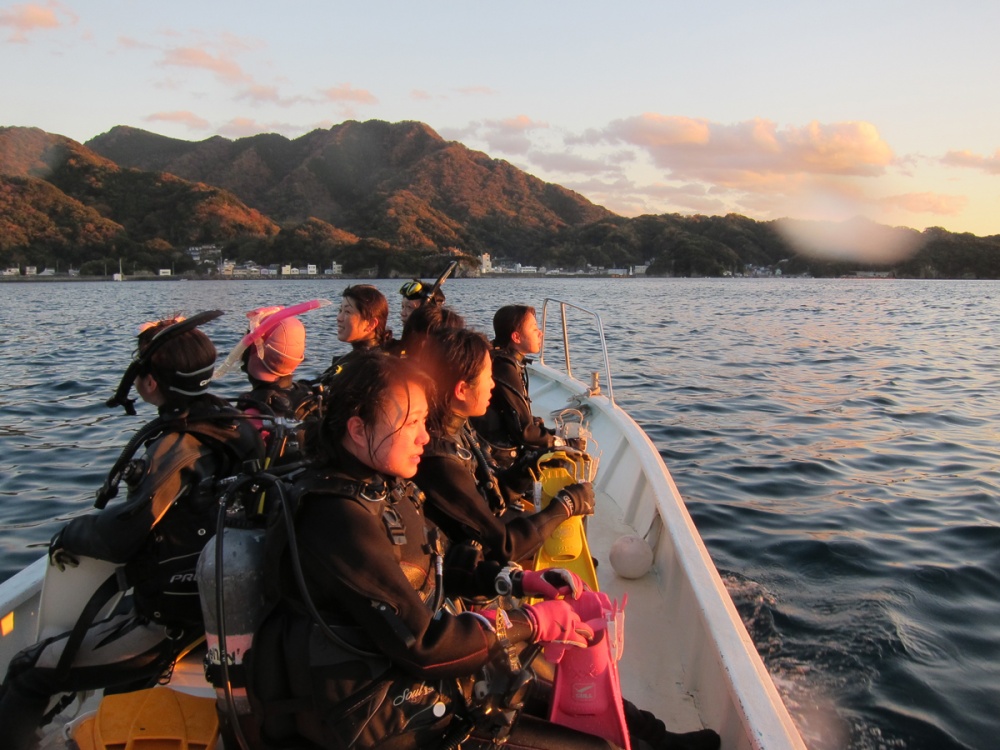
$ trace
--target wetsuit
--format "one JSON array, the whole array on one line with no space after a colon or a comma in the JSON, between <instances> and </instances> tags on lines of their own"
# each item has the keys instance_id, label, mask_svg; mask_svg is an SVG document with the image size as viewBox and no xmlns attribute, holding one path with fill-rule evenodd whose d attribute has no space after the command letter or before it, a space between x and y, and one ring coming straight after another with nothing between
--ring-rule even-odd
<instances>
[{"instance_id":1,"label":"wetsuit","mask_svg":"<svg viewBox=\"0 0 1000 750\"><path fill-rule=\"evenodd\" d=\"M555 445L556 437L553 430L545 426L542 420L532 414L526 365L529 361L521 353L509 348L492 350L492 373L495 385L486 415L470 420L480 436L494 447L494 457L503 468L508 467L527 450L542 452L549 450Z\"/></svg>"},{"instance_id":2,"label":"wetsuit","mask_svg":"<svg viewBox=\"0 0 1000 750\"><path fill-rule=\"evenodd\" d=\"M273 382L263 382L250 377L252 390L239 396L236 403L237 408L249 414L277 418L298 422L321 418L322 414L321 394L306 381L294 381L292 375L286 375ZM277 463L288 463L301 457L300 450L305 431L304 425L291 432L279 431L282 436L282 443L276 445L274 424L268 419L255 419L250 421L259 429L267 447L271 467Z\"/></svg>"},{"instance_id":3,"label":"wetsuit","mask_svg":"<svg viewBox=\"0 0 1000 750\"><path fill-rule=\"evenodd\" d=\"M489 467L484 467L479 457L485 455L475 433L464 419L452 416L441 430L434 431L421 459L415 481L427 497L426 516L439 527L452 542L473 542L482 547L487 560L520 562L533 555L556 526L567 518L564 506L554 502L538 513L527 515L512 511L502 512L501 501L489 479L497 479Z\"/></svg>"},{"instance_id":4,"label":"wetsuit","mask_svg":"<svg viewBox=\"0 0 1000 750\"><path fill-rule=\"evenodd\" d=\"M423 517L423 496L412 483L381 476L341 449L332 464L308 471L296 480L299 496L295 520L296 542L307 589L320 615L342 643L325 636L306 611L287 555L276 568L282 596L277 606L258 631L248 660L250 695L263 719L262 736L265 746L303 746L304 741L323 748L434 748L465 725L472 685L482 668L501 655L501 646L487 620L470 612L452 614L440 607L435 562L434 528ZM605 741L528 717L510 736L511 747L609 748ZM509 642L523 642L531 637L531 627L522 611L510 611ZM483 728L462 747L488 747L493 735Z\"/></svg>"},{"instance_id":5,"label":"wetsuit","mask_svg":"<svg viewBox=\"0 0 1000 750\"><path fill-rule=\"evenodd\" d=\"M344 354L334 356L329 367L312 383L315 384L321 384L325 387L329 387L332 380L339 372L344 367L360 353L381 346L373 339L368 339L363 341L353 342L351 350Z\"/></svg>"},{"instance_id":6,"label":"wetsuit","mask_svg":"<svg viewBox=\"0 0 1000 750\"><path fill-rule=\"evenodd\" d=\"M120 563L119 574L133 589L109 616L90 625L77 652L63 669L57 669L70 633L66 633L31 646L12 659L0 698L0 732L5 748L27 748L52 694L152 683L167 669L179 651L203 633L202 615L194 573L200 550L214 534L217 510L210 480L239 470L241 461L263 457L263 447L258 433L231 408L209 395L194 399L187 412L160 411L167 426L152 437L142 457L131 462L123 477L129 489L124 503L115 503L94 514L74 518L58 533L56 545L69 553Z\"/></svg>"}]
</instances>

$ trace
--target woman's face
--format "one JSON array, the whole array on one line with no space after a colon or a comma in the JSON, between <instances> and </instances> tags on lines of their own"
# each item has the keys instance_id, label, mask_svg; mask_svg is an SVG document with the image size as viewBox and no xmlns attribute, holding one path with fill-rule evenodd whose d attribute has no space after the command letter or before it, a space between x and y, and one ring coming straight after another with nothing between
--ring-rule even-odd
<instances>
[{"instance_id":1,"label":"woman's face","mask_svg":"<svg viewBox=\"0 0 1000 750\"><path fill-rule=\"evenodd\" d=\"M340 341L350 343L366 340L372 336L377 321L365 319L359 311L354 300L349 297L343 297L337 317L337 336Z\"/></svg>"},{"instance_id":2,"label":"woman's face","mask_svg":"<svg viewBox=\"0 0 1000 750\"><path fill-rule=\"evenodd\" d=\"M416 474L422 452L429 439L425 424L428 413L428 406L425 392L420 386L409 383L406 388L396 387L391 389L386 400L384 413L380 415L376 424L371 428L367 464L382 474L407 479Z\"/></svg>"},{"instance_id":3,"label":"woman's face","mask_svg":"<svg viewBox=\"0 0 1000 750\"><path fill-rule=\"evenodd\" d=\"M487 351L476 376L470 382L462 381L464 388L461 395L457 394L454 400L452 409L456 414L467 418L481 416L485 414L489 405L491 393L494 387L494 382L492 376L492 359Z\"/></svg>"}]
</instances>

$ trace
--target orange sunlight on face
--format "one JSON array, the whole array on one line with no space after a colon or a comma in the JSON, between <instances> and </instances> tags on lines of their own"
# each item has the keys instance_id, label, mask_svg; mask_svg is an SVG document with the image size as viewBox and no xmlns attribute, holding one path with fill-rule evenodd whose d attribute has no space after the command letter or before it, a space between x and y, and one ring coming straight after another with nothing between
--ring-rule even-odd
<instances>
[{"instance_id":1,"label":"orange sunlight on face","mask_svg":"<svg viewBox=\"0 0 1000 750\"><path fill-rule=\"evenodd\" d=\"M385 475L408 479L416 474L422 452L429 439L425 424L428 413L428 406L425 392L420 386L410 383L405 388L395 387L390 392L386 404L385 412L371 430L369 465L377 471Z\"/></svg>"}]
</instances>

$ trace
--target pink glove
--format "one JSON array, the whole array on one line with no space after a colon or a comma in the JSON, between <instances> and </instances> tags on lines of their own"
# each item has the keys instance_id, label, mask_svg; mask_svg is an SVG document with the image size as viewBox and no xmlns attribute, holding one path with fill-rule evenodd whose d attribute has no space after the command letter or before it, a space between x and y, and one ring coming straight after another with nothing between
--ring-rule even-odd
<instances>
[{"instance_id":1,"label":"pink glove","mask_svg":"<svg viewBox=\"0 0 1000 750\"><path fill-rule=\"evenodd\" d=\"M531 622L533 630L533 642L550 643L587 647L595 632L586 622L582 621L570 604L563 600L551 600L523 607Z\"/></svg>"},{"instance_id":2,"label":"pink glove","mask_svg":"<svg viewBox=\"0 0 1000 750\"><path fill-rule=\"evenodd\" d=\"M584 590L584 585L581 579L573 572L562 568L551 568L540 571L524 571L521 575L521 587L525 597L540 597L546 599L555 599L560 596L568 596L574 599L578 599Z\"/></svg>"}]
</instances>

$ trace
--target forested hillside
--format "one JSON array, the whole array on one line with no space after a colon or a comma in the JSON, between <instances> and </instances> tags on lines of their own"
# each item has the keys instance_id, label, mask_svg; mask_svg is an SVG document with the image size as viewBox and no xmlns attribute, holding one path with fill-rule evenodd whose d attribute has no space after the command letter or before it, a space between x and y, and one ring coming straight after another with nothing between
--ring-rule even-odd
<instances>
[{"instance_id":1,"label":"forested hillside","mask_svg":"<svg viewBox=\"0 0 1000 750\"><path fill-rule=\"evenodd\" d=\"M440 267L442 254L466 257L466 272L475 272L480 254L489 253L493 259L571 271L590 267L621 268L648 264L648 274L686 276L741 274L750 270L824 276L865 271L890 272L898 276L1000 278L1000 237L983 238L936 229L876 228L888 242L903 242L915 250L882 265L860 264L850 252L819 257L798 252L782 222L759 222L743 216L684 216L672 214L623 218L560 186L544 182L506 163L442 138L424 123L351 122L290 139L272 133L234 140L217 137L198 142L177 140L134 128L118 127L83 144L33 128L0 127L0 267L75 268L98 274L121 260L129 273L171 266L178 272L196 269L186 250L191 245L215 244L233 261L328 265L339 261L347 272L374 268L379 275L429 273Z\"/></svg>"}]
</instances>

